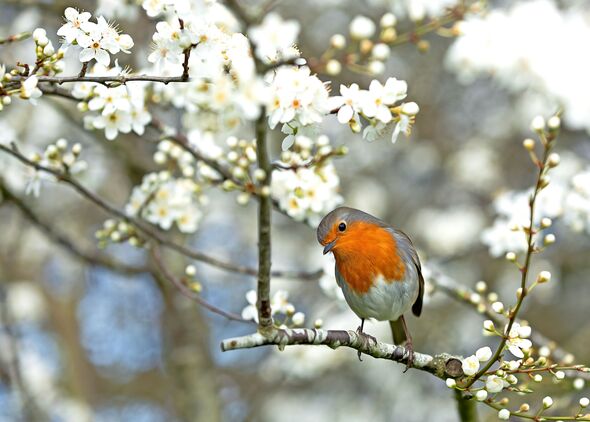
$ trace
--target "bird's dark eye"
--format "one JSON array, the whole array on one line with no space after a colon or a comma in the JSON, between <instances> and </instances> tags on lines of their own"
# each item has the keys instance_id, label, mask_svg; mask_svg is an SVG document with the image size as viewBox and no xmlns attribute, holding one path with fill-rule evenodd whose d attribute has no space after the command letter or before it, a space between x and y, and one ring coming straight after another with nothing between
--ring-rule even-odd
<instances>
[{"instance_id":1,"label":"bird's dark eye","mask_svg":"<svg viewBox=\"0 0 590 422\"><path fill-rule=\"evenodd\" d=\"M347 227L345 222L341 222L338 226L338 230L341 232L344 232L346 230L346 226Z\"/></svg>"}]
</instances>

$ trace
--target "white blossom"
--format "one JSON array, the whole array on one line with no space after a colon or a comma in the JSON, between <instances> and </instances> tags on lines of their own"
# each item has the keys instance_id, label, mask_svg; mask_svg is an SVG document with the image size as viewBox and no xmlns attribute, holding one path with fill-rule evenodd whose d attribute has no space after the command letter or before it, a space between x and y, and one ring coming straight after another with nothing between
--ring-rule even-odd
<instances>
[{"instance_id":1,"label":"white blossom","mask_svg":"<svg viewBox=\"0 0 590 422\"><path fill-rule=\"evenodd\" d=\"M485 362L492 358L492 352L490 348L486 346L481 348L476 351L475 355L480 362Z\"/></svg>"},{"instance_id":2,"label":"white blossom","mask_svg":"<svg viewBox=\"0 0 590 422\"><path fill-rule=\"evenodd\" d=\"M297 39L300 29L298 21L290 20L285 21L276 13L271 12L265 16L260 25L252 27L249 31L249 36L256 48L256 55L262 60L266 62L271 62L279 60L287 60L300 55L293 46Z\"/></svg>"},{"instance_id":3,"label":"white blossom","mask_svg":"<svg viewBox=\"0 0 590 422\"><path fill-rule=\"evenodd\" d=\"M520 326L520 324L515 322L512 326L510 331L508 334L508 338L506 342L506 345L511 353L518 358L523 358L524 356L523 350L529 350L532 346L532 342L525 337L530 336L530 328L528 327Z\"/></svg>"},{"instance_id":4,"label":"white blossom","mask_svg":"<svg viewBox=\"0 0 590 422\"><path fill-rule=\"evenodd\" d=\"M125 211L132 216L138 215L165 230L169 230L175 222L180 231L184 233L194 233L197 229L202 216L201 206L202 200L199 194L200 188L191 178L170 178L162 173L160 178L154 172L143 177L141 185L134 188Z\"/></svg>"},{"instance_id":5,"label":"white blossom","mask_svg":"<svg viewBox=\"0 0 590 422\"><path fill-rule=\"evenodd\" d=\"M462 369L464 373L466 376L470 376L475 375L478 371L480 366L480 362L478 358L474 355L473 355L463 359L462 364Z\"/></svg>"},{"instance_id":6,"label":"white blossom","mask_svg":"<svg viewBox=\"0 0 590 422\"><path fill-rule=\"evenodd\" d=\"M485 386L486 390L490 393L497 393L503 390L504 387L508 384L505 380L500 377L496 375L489 375L486 379Z\"/></svg>"},{"instance_id":7,"label":"white blossom","mask_svg":"<svg viewBox=\"0 0 590 422\"><path fill-rule=\"evenodd\" d=\"M267 110L269 117L269 125L272 129L279 123L288 123L294 121L304 126L322 122L323 116L329 112L328 92L324 83L319 80L316 75L311 75L309 67L299 67L283 66L277 70L270 84L270 92Z\"/></svg>"}]
</instances>

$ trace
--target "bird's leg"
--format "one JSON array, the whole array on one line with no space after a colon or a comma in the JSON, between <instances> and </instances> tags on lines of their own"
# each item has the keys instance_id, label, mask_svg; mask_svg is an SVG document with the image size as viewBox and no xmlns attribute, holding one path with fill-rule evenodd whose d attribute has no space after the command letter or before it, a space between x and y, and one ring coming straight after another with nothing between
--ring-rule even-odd
<instances>
[{"instance_id":1,"label":"bird's leg","mask_svg":"<svg viewBox=\"0 0 590 422\"><path fill-rule=\"evenodd\" d=\"M360 335L364 334L363 331L364 324L365 320L364 318L361 318L361 324L357 329L357 333L362 334ZM357 350L357 356L359 360L360 361L362 362L361 354L361 350Z\"/></svg>"},{"instance_id":2,"label":"bird's leg","mask_svg":"<svg viewBox=\"0 0 590 422\"><path fill-rule=\"evenodd\" d=\"M414 354L413 343L412 338L408 329L403 315L400 317L407 340L406 341L405 347L408 352L408 359L406 365L406 369L404 370L404 374L411 367L413 367L414 359Z\"/></svg>"}]
</instances>

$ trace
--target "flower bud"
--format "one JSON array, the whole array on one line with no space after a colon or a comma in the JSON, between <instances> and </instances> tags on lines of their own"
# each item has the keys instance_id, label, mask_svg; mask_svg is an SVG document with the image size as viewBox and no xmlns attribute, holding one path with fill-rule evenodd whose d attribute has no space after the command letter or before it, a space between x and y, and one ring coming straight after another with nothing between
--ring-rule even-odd
<instances>
[{"instance_id":1,"label":"flower bud","mask_svg":"<svg viewBox=\"0 0 590 422\"><path fill-rule=\"evenodd\" d=\"M397 21L397 20L396 16L392 13L387 13L382 16L382 17L380 21L380 25L384 28L394 27L396 25Z\"/></svg>"},{"instance_id":2,"label":"flower bud","mask_svg":"<svg viewBox=\"0 0 590 422\"><path fill-rule=\"evenodd\" d=\"M360 16L356 16L350 24L350 33L352 38L360 40L369 38L373 36L376 28L374 22L370 19L364 16L358 15Z\"/></svg>"},{"instance_id":3,"label":"flower bud","mask_svg":"<svg viewBox=\"0 0 590 422\"><path fill-rule=\"evenodd\" d=\"M531 123L531 129L536 132L542 132L545 128L545 120L543 117L539 115L534 118Z\"/></svg>"},{"instance_id":4,"label":"flower bud","mask_svg":"<svg viewBox=\"0 0 590 422\"><path fill-rule=\"evenodd\" d=\"M590 404L590 399L586 397L582 397L581 399L580 397L579 403L580 407L584 408L589 406Z\"/></svg>"},{"instance_id":5,"label":"flower bud","mask_svg":"<svg viewBox=\"0 0 590 422\"><path fill-rule=\"evenodd\" d=\"M379 43L374 45L371 53L373 57L379 60L383 61L389 58L391 51L389 46L383 43Z\"/></svg>"},{"instance_id":6,"label":"flower bud","mask_svg":"<svg viewBox=\"0 0 590 422\"><path fill-rule=\"evenodd\" d=\"M480 390L476 392L475 396L478 401L483 401L487 399L488 395L488 394L486 390Z\"/></svg>"},{"instance_id":7,"label":"flower bud","mask_svg":"<svg viewBox=\"0 0 590 422\"><path fill-rule=\"evenodd\" d=\"M336 49L343 49L346 45L346 38L341 34L335 34L331 37L330 42L331 46Z\"/></svg>"},{"instance_id":8,"label":"flower bud","mask_svg":"<svg viewBox=\"0 0 590 422\"><path fill-rule=\"evenodd\" d=\"M550 245L556 242L556 238L554 234L549 234L545 236L544 240L544 244L546 245Z\"/></svg>"},{"instance_id":9,"label":"flower bud","mask_svg":"<svg viewBox=\"0 0 590 422\"><path fill-rule=\"evenodd\" d=\"M549 167L553 168L559 165L560 161L560 157L559 154L555 153L551 153L548 158L547 161L547 165L548 163Z\"/></svg>"},{"instance_id":10,"label":"flower bud","mask_svg":"<svg viewBox=\"0 0 590 422\"><path fill-rule=\"evenodd\" d=\"M550 227L552 225L552 221L550 218L546 217L541 219L541 228L545 229L546 228Z\"/></svg>"},{"instance_id":11,"label":"flower bud","mask_svg":"<svg viewBox=\"0 0 590 422\"><path fill-rule=\"evenodd\" d=\"M193 265L188 265L185 269L185 274L190 277L194 277L196 274L196 267Z\"/></svg>"},{"instance_id":12,"label":"flower bud","mask_svg":"<svg viewBox=\"0 0 590 422\"><path fill-rule=\"evenodd\" d=\"M445 382L448 388L455 388L456 386L456 380L452 378L447 378Z\"/></svg>"},{"instance_id":13,"label":"flower bud","mask_svg":"<svg viewBox=\"0 0 590 422\"><path fill-rule=\"evenodd\" d=\"M501 409L498 413L498 418L501 420L509 420L510 416L510 411L507 409Z\"/></svg>"},{"instance_id":14,"label":"flower bud","mask_svg":"<svg viewBox=\"0 0 590 422\"><path fill-rule=\"evenodd\" d=\"M537 282L540 284L547 282L549 282L551 279L551 273L548 271L541 271L537 277Z\"/></svg>"},{"instance_id":15,"label":"flower bud","mask_svg":"<svg viewBox=\"0 0 590 422\"><path fill-rule=\"evenodd\" d=\"M342 69L341 63L338 60L332 59L327 62L326 66L326 70L327 74L334 76L340 74Z\"/></svg>"},{"instance_id":16,"label":"flower bud","mask_svg":"<svg viewBox=\"0 0 590 422\"><path fill-rule=\"evenodd\" d=\"M526 150L531 151L533 150L535 146L535 142L533 139L529 138L528 138L523 141L523 146Z\"/></svg>"},{"instance_id":17,"label":"flower bud","mask_svg":"<svg viewBox=\"0 0 590 422\"><path fill-rule=\"evenodd\" d=\"M516 254L513 252L507 252L505 257L507 261L514 262L516 261Z\"/></svg>"},{"instance_id":18,"label":"flower bud","mask_svg":"<svg viewBox=\"0 0 590 422\"><path fill-rule=\"evenodd\" d=\"M550 408L553 404L553 400L550 396L546 396L545 398L544 396L542 403L543 401L543 407L546 409Z\"/></svg>"},{"instance_id":19,"label":"flower bud","mask_svg":"<svg viewBox=\"0 0 590 422\"><path fill-rule=\"evenodd\" d=\"M485 281L478 281L475 286L475 290L480 293L484 293L487 289L487 285Z\"/></svg>"},{"instance_id":20,"label":"flower bud","mask_svg":"<svg viewBox=\"0 0 590 422\"><path fill-rule=\"evenodd\" d=\"M550 130L554 131L559 129L560 127L561 121L559 116L552 116L552 117L548 119L547 124Z\"/></svg>"},{"instance_id":21,"label":"flower bud","mask_svg":"<svg viewBox=\"0 0 590 422\"><path fill-rule=\"evenodd\" d=\"M495 313L502 314L504 311L504 306L502 302L494 302L491 306Z\"/></svg>"}]
</instances>

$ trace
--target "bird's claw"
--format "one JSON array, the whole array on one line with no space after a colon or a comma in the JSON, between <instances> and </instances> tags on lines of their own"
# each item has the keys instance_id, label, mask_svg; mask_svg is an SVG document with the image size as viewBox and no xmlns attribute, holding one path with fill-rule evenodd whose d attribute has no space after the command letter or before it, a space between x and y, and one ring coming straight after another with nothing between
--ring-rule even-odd
<instances>
[{"instance_id":1,"label":"bird's claw","mask_svg":"<svg viewBox=\"0 0 590 422\"><path fill-rule=\"evenodd\" d=\"M408 356L405 370L402 372L406 373L407 372L409 368L413 367L414 363L414 352L413 345L410 341L406 342L405 348L408 352Z\"/></svg>"},{"instance_id":2,"label":"bird's claw","mask_svg":"<svg viewBox=\"0 0 590 422\"><path fill-rule=\"evenodd\" d=\"M358 336L362 336L374 341L375 342L377 342L377 339L373 336L370 335L363 332L362 327L363 326L358 326L356 332L360 335ZM362 352L359 350L357 350L357 356L360 362L361 361L362 363L362 357L361 359Z\"/></svg>"}]
</instances>

